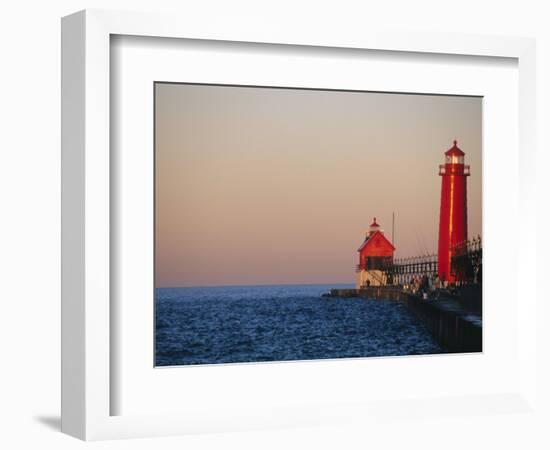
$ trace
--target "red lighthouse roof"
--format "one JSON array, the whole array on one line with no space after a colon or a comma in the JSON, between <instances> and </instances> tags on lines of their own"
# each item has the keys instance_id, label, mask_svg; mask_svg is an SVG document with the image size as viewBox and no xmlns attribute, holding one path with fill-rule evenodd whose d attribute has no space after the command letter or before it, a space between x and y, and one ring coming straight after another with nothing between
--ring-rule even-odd
<instances>
[{"instance_id":1,"label":"red lighthouse roof","mask_svg":"<svg viewBox=\"0 0 550 450\"><path fill-rule=\"evenodd\" d=\"M392 244L384 235L384 234L376 220L376 217L374 217L364 242L358 250L362 255L367 247L375 247L374 253L384 250L388 256L392 256L395 249Z\"/></svg>"},{"instance_id":2,"label":"red lighthouse roof","mask_svg":"<svg viewBox=\"0 0 550 450\"><path fill-rule=\"evenodd\" d=\"M385 237L384 234L379 231L377 231L368 236L362 244L357 251L363 253L365 249L375 247L373 254L376 255L382 251L383 255L392 256L395 248L388 238ZM379 246L382 249L378 249Z\"/></svg>"},{"instance_id":3,"label":"red lighthouse roof","mask_svg":"<svg viewBox=\"0 0 550 450\"><path fill-rule=\"evenodd\" d=\"M455 139L453 142L454 145L448 150L445 153L446 156L463 156L466 154L457 146L457 142Z\"/></svg>"}]
</instances>

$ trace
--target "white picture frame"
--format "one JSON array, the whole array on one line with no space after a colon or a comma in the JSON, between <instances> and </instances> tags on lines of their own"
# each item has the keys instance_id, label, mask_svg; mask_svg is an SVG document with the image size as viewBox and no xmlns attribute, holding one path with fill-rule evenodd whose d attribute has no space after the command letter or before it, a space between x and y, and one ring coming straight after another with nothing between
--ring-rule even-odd
<instances>
[{"instance_id":1,"label":"white picture frame","mask_svg":"<svg viewBox=\"0 0 550 450\"><path fill-rule=\"evenodd\" d=\"M535 230L534 180L535 154L535 45L533 39L442 34L427 34L374 31L341 35L311 35L305 30L280 30L259 22L234 30L230 23L218 23L210 27L193 22L192 18L153 14L87 10L65 17L62 23L62 172L62 431L85 440L168 435L206 431L239 430L264 427L321 423L353 417L370 417L389 414L391 407L383 401L332 404L329 412L313 402L297 407L276 406L269 412L245 411L235 415L230 404L221 405L219 414L205 413L127 414L113 415L112 395L119 387L113 382L111 371L113 360L111 336L115 333L110 302L112 293L111 266L111 184L114 176L110 169L111 125L110 120L111 94L110 85L111 35L173 38L213 41L295 45L303 48L362 49L420 54L437 54L511 58L517 60L519 88L518 107L519 153L518 212L525 227ZM517 317L519 370L515 389L483 397L481 393L460 399L442 398L428 399L441 410L460 410L464 415L482 411L496 411L504 404L520 412L535 406L536 395L536 346L535 285L524 286ZM517 252L518 260L535 261L536 237L534 232L525 237ZM526 280L535 268L519 264L517 268L517 280ZM278 370L275 365L262 365L262 373ZM309 365L307 370L313 375L320 368ZM413 411L421 404L412 402L409 407ZM356 366L349 365L346 370L356 370Z\"/></svg>"}]
</instances>

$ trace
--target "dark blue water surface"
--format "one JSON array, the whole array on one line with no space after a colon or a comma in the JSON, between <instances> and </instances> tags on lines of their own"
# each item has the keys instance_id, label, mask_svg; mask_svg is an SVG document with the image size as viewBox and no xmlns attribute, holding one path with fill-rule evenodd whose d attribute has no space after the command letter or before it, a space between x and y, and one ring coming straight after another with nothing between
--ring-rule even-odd
<instances>
[{"instance_id":1,"label":"dark blue water surface","mask_svg":"<svg viewBox=\"0 0 550 450\"><path fill-rule=\"evenodd\" d=\"M166 288L156 289L156 362L157 366L317 359L426 354L443 352L427 330L402 304L391 301L370 300L359 298L322 298L321 294L328 291L329 286L317 285L289 285L285 286L269 286Z\"/></svg>"}]
</instances>

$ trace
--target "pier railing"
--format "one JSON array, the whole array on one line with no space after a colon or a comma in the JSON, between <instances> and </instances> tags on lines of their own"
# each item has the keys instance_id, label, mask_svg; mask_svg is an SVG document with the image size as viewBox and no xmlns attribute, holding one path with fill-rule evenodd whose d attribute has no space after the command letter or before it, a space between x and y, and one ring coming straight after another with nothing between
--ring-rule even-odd
<instances>
[{"instance_id":1,"label":"pier railing","mask_svg":"<svg viewBox=\"0 0 550 450\"><path fill-rule=\"evenodd\" d=\"M429 255L424 255L406 258L395 259L394 264L384 269L389 285L405 285L411 283L411 280L426 277L433 279L437 274L437 254L427 254Z\"/></svg>"},{"instance_id":2,"label":"pier railing","mask_svg":"<svg viewBox=\"0 0 550 450\"><path fill-rule=\"evenodd\" d=\"M472 239L456 244L451 250L451 272L455 277L458 283L481 283L482 279L482 245L481 238L479 235Z\"/></svg>"}]
</instances>

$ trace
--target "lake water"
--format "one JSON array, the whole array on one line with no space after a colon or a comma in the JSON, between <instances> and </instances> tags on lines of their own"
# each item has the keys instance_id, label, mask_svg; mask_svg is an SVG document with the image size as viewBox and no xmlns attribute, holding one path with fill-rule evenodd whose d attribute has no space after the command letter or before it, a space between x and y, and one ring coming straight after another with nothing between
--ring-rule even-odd
<instances>
[{"instance_id":1,"label":"lake water","mask_svg":"<svg viewBox=\"0 0 550 450\"><path fill-rule=\"evenodd\" d=\"M443 349L433 339L426 328L400 303L356 298L322 298L321 294L332 288L354 287L346 285L282 285L276 286L254 286L162 288L156 290L156 321L155 342L157 366L300 360L429 354L442 353Z\"/></svg>"}]
</instances>

